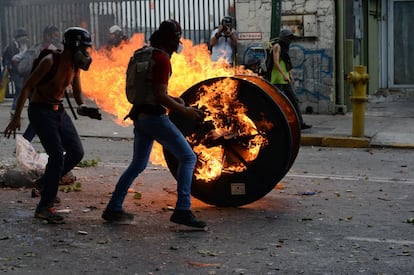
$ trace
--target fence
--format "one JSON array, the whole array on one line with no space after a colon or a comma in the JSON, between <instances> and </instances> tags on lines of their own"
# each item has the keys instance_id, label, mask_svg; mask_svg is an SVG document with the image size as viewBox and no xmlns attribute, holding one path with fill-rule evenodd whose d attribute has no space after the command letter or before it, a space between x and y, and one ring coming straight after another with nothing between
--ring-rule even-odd
<instances>
[{"instance_id":1,"label":"fence","mask_svg":"<svg viewBox=\"0 0 414 275\"><path fill-rule=\"evenodd\" d=\"M86 0L0 0L0 25L1 49L5 48L7 43L12 40L14 30L19 27L25 27L32 39L33 44L41 41L43 28L48 25L54 25L63 30L70 26L81 26L87 29L93 34L95 46L98 48L106 42L109 27L116 24L122 27L128 36L138 32L144 33L146 38L154 31L162 20L173 18L180 22L183 28L183 37L192 40L195 44L208 42L210 33L214 27L218 25L221 18L226 15L235 16L234 0L116 0L108 1Z\"/></svg>"},{"instance_id":2,"label":"fence","mask_svg":"<svg viewBox=\"0 0 414 275\"><path fill-rule=\"evenodd\" d=\"M99 48L107 42L109 27L115 24L120 26L129 37L136 33L144 33L146 40L164 19L173 18L180 22L183 28L183 37L192 40L194 44L208 43L211 31L218 25L222 17L228 15L235 17L234 0L115 0L109 1L87 0L0 0L0 49L3 51L13 38L15 29L23 27L28 31L32 45L41 42L44 26L54 25L62 31L71 26L80 26L88 29L91 33L95 47ZM6 97L14 93L12 85Z\"/></svg>"}]
</instances>

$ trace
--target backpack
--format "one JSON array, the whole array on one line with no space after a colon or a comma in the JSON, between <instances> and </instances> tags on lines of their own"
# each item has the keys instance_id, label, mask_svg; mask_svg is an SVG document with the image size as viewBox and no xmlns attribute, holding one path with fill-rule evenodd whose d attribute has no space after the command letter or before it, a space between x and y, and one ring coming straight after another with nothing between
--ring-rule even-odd
<instances>
[{"instance_id":1,"label":"backpack","mask_svg":"<svg viewBox=\"0 0 414 275\"><path fill-rule=\"evenodd\" d=\"M266 42L264 47L265 51L265 67L264 78L269 81L271 80L271 75L273 68L274 64L273 57L273 48L276 43L277 43L278 39L279 38L274 38L267 42Z\"/></svg>"},{"instance_id":2,"label":"backpack","mask_svg":"<svg viewBox=\"0 0 414 275\"><path fill-rule=\"evenodd\" d=\"M36 59L41 51L41 44L26 50L22 57L17 66L17 70L20 76L24 78L26 78L31 72L34 60Z\"/></svg>"},{"instance_id":3,"label":"backpack","mask_svg":"<svg viewBox=\"0 0 414 275\"><path fill-rule=\"evenodd\" d=\"M136 95L141 91L147 89L151 89L150 84L152 76L152 70L153 64L152 57L153 53L156 49L150 46L145 46L135 51L128 64L126 75L126 96L129 102L133 104L138 103L139 97Z\"/></svg>"}]
</instances>

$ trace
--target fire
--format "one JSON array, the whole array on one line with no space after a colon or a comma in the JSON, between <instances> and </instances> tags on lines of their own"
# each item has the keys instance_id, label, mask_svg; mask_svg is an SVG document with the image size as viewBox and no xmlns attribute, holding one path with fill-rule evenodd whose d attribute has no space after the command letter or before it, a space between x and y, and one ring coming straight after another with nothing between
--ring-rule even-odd
<instances>
[{"instance_id":1,"label":"fire","mask_svg":"<svg viewBox=\"0 0 414 275\"><path fill-rule=\"evenodd\" d=\"M83 90L85 96L95 101L100 109L112 115L115 122L126 127L131 125L131 120L123 120L132 106L126 99L125 90L125 85L126 69L130 58L136 49L142 47L145 43L143 34L135 34L128 43L124 43L110 51L106 49L94 50L91 53L93 60L89 70L82 73L81 77ZM211 61L209 52L206 44L194 45L191 40L182 39L184 48L182 54L173 54L171 60L173 69L173 73L169 82L169 94L173 96L179 96L190 87L199 82L210 78L232 76L236 74L252 74L250 70L245 70L242 66L234 68L228 66L224 60L216 62ZM162 149L159 144L154 144L151 156L151 163L165 165ZM224 137L228 134L235 133L233 129L224 127L222 131L219 125L217 134ZM248 117L238 113L238 120L246 120L244 125L255 124L248 121ZM225 100L230 100L235 95L225 95L230 97ZM256 135L252 129L249 135ZM200 106L205 105L205 103L199 102ZM216 89L225 89L217 87Z\"/></svg>"},{"instance_id":2,"label":"fire","mask_svg":"<svg viewBox=\"0 0 414 275\"><path fill-rule=\"evenodd\" d=\"M237 99L238 95L238 81L231 78L224 78L208 86L204 85L199 88L198 93L199 100L193 104L198 108L205 111L206 115L201 128L198 133L188 138L189 142L195 146L193 148L198 157L198 161L194 174L196 178L207 182L218 178L224 173L243 172L247 167L248 163L256 159L261 148L267 145L267 139L262 133L265 127L267 130L273 126L270 122L258 123L262 127L258 129L256 125L246 114L247 108Z\"/></svg>"}]
</instances>

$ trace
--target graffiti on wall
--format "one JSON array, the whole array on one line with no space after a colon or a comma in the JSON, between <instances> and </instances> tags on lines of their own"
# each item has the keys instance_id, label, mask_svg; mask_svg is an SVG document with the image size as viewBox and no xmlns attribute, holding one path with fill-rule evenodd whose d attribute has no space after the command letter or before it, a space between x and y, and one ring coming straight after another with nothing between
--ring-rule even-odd
<instances>
[{"instance_id":1,"label":"graffiti on wall","mask_svg":"<svg viewBox=\"0 0 414 275\"><path fill-rule=\"evenodd\" d=\"M324 103L329 103L331 100L331 96L333 84L333 60L331 55L324 49L314 50L306 48L298 44L291 44L290 49L290 54L293 67L292 71L295 79L295 85L297 94L303 102L320 104L322 100L327 102ZM251 59L260 59L263 68L266 56L264 48L253 44L252 46L247 47L243 55L243 64L248 64Z\"/></svg>"},{"instance_id":2,"label":"graffiti on wall","mask_svg":"<svg viewBox=\"0 0 414 275\"><path fill-rule=\"evenodd\" d=\"M331 89L332 87L333 70L332 57L326 53L325 49L317 50L309 50L298 44L292 44L290 48L290 52L293 68L293 73L295 80L295 85L298 96L306 96L307 99L311 101L330 100Z\"/></svg>"}]
</instances>

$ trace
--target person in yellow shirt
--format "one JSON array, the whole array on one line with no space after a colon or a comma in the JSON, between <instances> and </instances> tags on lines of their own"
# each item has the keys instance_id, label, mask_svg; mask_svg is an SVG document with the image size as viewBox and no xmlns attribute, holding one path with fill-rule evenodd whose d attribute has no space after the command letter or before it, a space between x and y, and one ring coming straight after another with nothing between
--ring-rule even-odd
<instances>
[{"instance_id":1,"label":"person in yellow shirt","mask_svg":"<svg viewBox=\"0 0 414 275\"><path fill-rule=\"evenodd\" d=\"M312 126L307 124L304 122L298 101L298 99L293 89L294 78L291 72L292 67L291 60L289 54L289 47L291 42L294 37L293 33L290 29L286 28L281 31L279 36L279 40L274 44L273 49L273 62L274 64L272 69L270 82L286 95L292 104L294 108L297 113L302 130L311 128Z\"/></svg>"}]
</instances>

